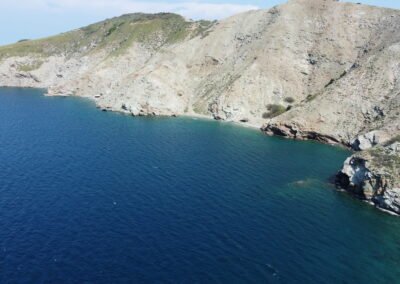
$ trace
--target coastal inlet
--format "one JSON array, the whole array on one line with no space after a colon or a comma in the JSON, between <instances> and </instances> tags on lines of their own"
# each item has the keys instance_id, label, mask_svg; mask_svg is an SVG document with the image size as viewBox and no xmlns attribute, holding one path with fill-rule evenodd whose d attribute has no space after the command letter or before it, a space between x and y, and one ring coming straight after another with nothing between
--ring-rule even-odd
<instances>
[{"instance_id":1,"label":"coastal inlet","mask_svg":"<svg viewBox=\"0 0 400 284\"><path fill-rule=\"evenodd\" d=\"M400 223L398 218L381 212L335 189L328 181L350 154L347 150L313 142L301 142L266 136L258 131L221 122L187 118L135 118L122 114L98 111L90 100L75 98L44 97L42 90L3 88L0 94L0 283L283 283L396 283L400 277Z\"/></svg>"}]
</instances>

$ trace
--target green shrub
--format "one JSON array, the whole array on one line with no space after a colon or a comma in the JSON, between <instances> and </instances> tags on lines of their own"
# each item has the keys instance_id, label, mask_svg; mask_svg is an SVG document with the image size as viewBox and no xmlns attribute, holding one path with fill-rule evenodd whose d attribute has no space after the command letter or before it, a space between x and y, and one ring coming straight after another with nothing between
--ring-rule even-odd
<instances>
[{"instance_id":1,"label":"green shrub","mask_svg":"<svg viewBox=\"0 0 400 284\"><path fill-rule=\"evenodd\" d=\"M287 97L283 100L286 102L291 104L295 102L295 99L292 97Z\"/></svg>"},{"instance_id":2,"label":"green shrub","mask_svg":"<svg viewBox=\"0 0 400 284\"><path fill-rule=\"evenodd\" d=\"M272 118L280 115L285 112L286 112L287 109L282 105L274 104L270 104L266 106L268 107L267 108L268 112L263 113L262 117L265 119Z\"/></svg>"},{"instance_id":3,"label":"green shrub","mask_svg":"<svg viewBox=\"0 0 400 284\"><path fill-rule=\"evenodd\" d=\"M315 95L308 95L306 98L306 102L310 102L316 98L318 94L313 94Z\"/></svg>"}]
</instances>

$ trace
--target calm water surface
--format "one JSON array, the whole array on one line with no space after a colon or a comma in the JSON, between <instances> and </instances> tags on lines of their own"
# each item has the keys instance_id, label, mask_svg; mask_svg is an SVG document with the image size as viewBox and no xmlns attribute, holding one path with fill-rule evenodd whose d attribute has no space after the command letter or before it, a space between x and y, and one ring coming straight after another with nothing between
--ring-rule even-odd
<instances>
[{"instance_id":1,"label":"calm water surface","mask_svg":"<svg viewBox=\"0 0 400 284\"><path fill-rule=\"evenodd\" d=\"M400 276L400 219L380 212L333 189L326 181L337 171L348 154L345 150L310 142L299 142L266 137L257 131L222 123L190 119L134 118L114 113L101 113L89 101L73 98L47 98L38 90L0 89L0 283L319 283L398 283Z\"/></svg>"}]
</instances>

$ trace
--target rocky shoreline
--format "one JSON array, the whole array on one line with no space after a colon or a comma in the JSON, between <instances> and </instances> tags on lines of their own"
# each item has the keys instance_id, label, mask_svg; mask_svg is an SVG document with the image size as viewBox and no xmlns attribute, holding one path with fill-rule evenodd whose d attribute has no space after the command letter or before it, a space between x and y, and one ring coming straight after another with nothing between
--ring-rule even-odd
<instances>
[{"instance_id":1,"label":"rocky shoreline","mask_svg":"<svg viewBox=\"0 0 400 284\"><path fill-rule=\"evenodd\" d=\"M261 127L244 122L238 121L226 121L232 122L239 126L248 127L259 130L269 136L277 136L297 140L311 140L335 146L342 146L356 152L345 161L343 167L335 176L335 184L338 189L342 189L382 211L390 214L400 216L400 140L390 143L386 146L382 146L378 143L374 144L377 138L373 135L363 135L353 140L351 144L347 143L343 143L332 137L311 131L305 131L290 125L280 125L280 127L268 124ZM117 112L133 116L155 116L175 117L182 116L211 120L221 120L209 115L210 116L193 113L191 114L177 114L173 113L166 114L141 111L137 114L132 113L128 110L118 109L96 105L99 110ZM365 141L366 137L375 137L371 140ZM46 93L45 96L60 96ZM17 86L6 86L9 87L19 87Z\"/></svg>"},{"instance_id":2,"label":"rocky shoreline","mask_svg":"<svg viewBox=\"0 0 400 284\"><path fill-rule=\"evenodd\" d=\"M399 166L400 160L400 142L395 142L385 147L378 146L367 151L357 153L350 157L346 160L342 169L338 174L336 181L337 185L360 198L368 201L376 207L399 215L400 211L400 170Z\"/></svg>"},{"instance_id":3,"label":"rocky shoreline","mask_svg":"<svg viewBox=\"0 0 400 284\"><path fill-rule=\"evenodd\" d=\"M353 140L351 144L342 142L333 137L312 131L306 131L292 125L276 125L268 124L260 128L242 121L243 122L233 122L237 125L261 130L265 134L271 136L278 136L290 139L299 140L311 140L331 145L342 146L357 152L345 161L343 167L335 176L335 184L338 189L342 189L382 211L393 215L400 216L400 142L392 142L385 146L375 146L387 141L387 137L381 138L379 132L374 132L362 135ZM97 107L103 111L114 111L123 113L134 116L160 116L175 117L183 115L188 117L205 119L210 120L222 120L211 116L196 114L170 114L166 115L141 111L136 115L127 110L115 110L111 108L104 108L98 105Z\"/></svg>"},{"instance_id":4,"label":"rocky shoreline","mask_svg":"<svg viewBox=\"0 0 400 284\"><path fill-rule=\"evenodd\" d=\"M286 124L268 124L260 129L265 133L269 135L275 135L291 139L306 140L313 140L333 145L341 145L356 152L345 161L343 167L336 175L335 180L335 184L338 189L342 189L368 203L385 212L400 216L400 136L389 141L388 136L376 131L359 136L349 143L344 143L331 136L317 133L313 131L305 131L295 126Z\"/></svg>"}]
</instances>

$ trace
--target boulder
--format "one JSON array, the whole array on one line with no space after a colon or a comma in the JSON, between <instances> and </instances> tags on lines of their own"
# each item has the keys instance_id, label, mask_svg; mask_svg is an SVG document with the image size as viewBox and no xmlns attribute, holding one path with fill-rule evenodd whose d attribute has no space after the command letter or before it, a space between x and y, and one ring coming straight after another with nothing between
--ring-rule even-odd
<instances>
[{"instance_id":1,"label":"boulder","mask_svg":"<svg viewBox=\"0 0 400 284\"><path fill-rule=\"evenodd\" d=\"M389 139L389 138L388 134L382 131L372 131L365 134L361 135L360 135L352 141L351 142L351 147L356 151L362 151L367 150L375 146L383 143Z\"/></svg>"}]
</instances>

